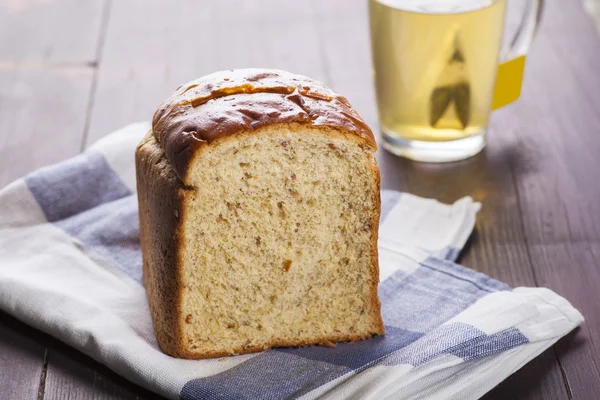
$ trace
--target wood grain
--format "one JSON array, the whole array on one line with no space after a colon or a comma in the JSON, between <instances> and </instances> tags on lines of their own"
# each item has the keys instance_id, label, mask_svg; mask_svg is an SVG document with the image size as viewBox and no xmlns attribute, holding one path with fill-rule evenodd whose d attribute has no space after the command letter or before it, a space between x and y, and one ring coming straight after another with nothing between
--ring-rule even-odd
<instances>
[{"instance_id":1,"label":"wood grain","mask_svg":"<svg viewBox=\"0 0 600 400\"><path fill-rule=\"evenodd\" d=\"M331 0L327 2L319 2L316 6L318 13L316 17L316 26L319 36L319 57L323 60L326 76L325 81L335 90L347 97L353 106L371 127L375 128L378 124L374 89L372 83L369 32L366 1L352 2L353 6L348 8L345 1L338 0ZM340 16L332 14L334 9L344 10Z\"/></svg>"},{"instance_id":2,"label":"wood grain","mask_svg":"<svg viewBox=\"0 0 600 400\"><path fill-rule=\"evenodd\" d=\"M50 2L0 0L0 187L33 170L75 155L80 151L86 121L93 78L97 40L99 36L100 8L104 6L104 0L83 2L66 0L58 0ZM0 392L3 398L35 399L43 395L47 352L43 335L0 312Z\"/></svg>"},{"instance_id":3,"label":"wood grain","mask_svg":"<svg viewBox=\"0 0 600 400\"><path fill-rule=\"evenodd\" d=\"M517 107L507 110L502 121L503 125L515 120L515 140L528 158L528 165L514 169L523 221L523 225L530 256L539 285L549 287L571 301L584 315L586 322L569 338L558 343L555 348L574 398L595 398L600 392L600 303L596 288L600 287L600 180L599 160L600 150L600 74L600 41L591 22L580 7L566 6L562 1L548 1L546 21L527 67L527 74L532 78Z\"/></svg>"},{"instance_id":4,"label":"wood grain","mask_svg":"<svg viewBox=\"0 0 600 400\"><path fill-rule=\"evenodd\" d=\"M102 14L102 10L108 0L88 0L84 1L74 0L0 0L0 63L36 64L43 63L59 64L90 63L95 63L96 48L99 37Z\"/></svg>"},{"instance_id":5,"label":"wood grain","mask_svg":"<svg viewBox=\"0 0 600 400\"><path fill-rule=\"evenodd\" d=\"M42 374L44 366L45 348L44 344L39 342L39 337L32 335L23 335L24 330L34 331L6 314L0 311L0 391L2 398L11 399L33 399L37 398L43 378Z\"/></svg>"},{"instance_id":6,"label":"wood grain","mask_svg":"<svg viewBox=\"0 0 600 400\"><path fill-rule=\"evenodd\" d=\"M98 78L98 83L87 144L130 122L138 120L150 120L155 109L168 95L184 82L218 70L234 68L255 67L284 68L325 81L326 76L318 45L319 39L310 7L300 7L294 2L269 1L257 8L256 3L229 0L216 2L188 0L178 2L176 8L169 2L158 0L123 0L113 3ZM250 18L263 9L257 19Z\"/></svg>"},{"instance_id":7,"label":"wood grain","mask_svg":"<svg viewBox=\"0 0 600 400\"><path fill-rule=\"evenodd\" d=\"M26 325L5 313L0 312L0 391L2 399L34 399L55 400L71 399L76 400L149 399L153 400L163 398L129 382L95 361L48 335ZM29 381L16 378L31 376Z\"/></svg>"},{"instance_id":8,"label":"wood grain","mask_svg":"<svg viewBox=\"0 0 600 400\"><path fill-rule=\"evenodd\" d=\"M42 166L63 160L76 154L80 151L87 111L93 72L88 67L57 68L36 68L0 68L0 145L0 187L19 177Z\"/></svg>"},{"instance_id":9,"label":"wood grain","mask_svg":"<svg viewBox=\"0 0 600 400\"><path fill-rule=\"evenodd\" d=\"M22 69L0 68L0 142L0 187L21 176L37 168L77 154L80 150L91 83L91 72L87 69ZM36 398L44 365L44 346L37 344L35 337L30 336L28 331L21 331L22 325L16 324L6 325L4 314L0 313L0 356L5 364L12 368L0 368L0 393L22 393L23 397L16 394L5 398Z\"/></svg>"},{"instance_id":10,"label":"wood grain","mask_svg":"<svg viewBox=\"0 0 600 400\"><path fill-rule=\"evenodd\" d=\"M162 399L162 397L154 394L126 380L99 363L63 344L53 341L48 351L48 365L46 377L44 400L61 400L65 399L82 400L109 400L124 399L128 400L149 399Z\"/></svg>"}]
</instances>

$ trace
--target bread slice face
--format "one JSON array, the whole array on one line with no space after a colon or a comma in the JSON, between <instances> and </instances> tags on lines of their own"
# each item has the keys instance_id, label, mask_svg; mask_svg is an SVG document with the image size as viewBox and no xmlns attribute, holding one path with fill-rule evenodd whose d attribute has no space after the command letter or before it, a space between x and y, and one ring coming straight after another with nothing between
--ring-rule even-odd
<instances>
[{"instance_id":1,"label":"bread slice face","mask_svg":"<svg viewBox=\"0 0 600 400\"><path fill-rule=\"evenodd\" d=\"M374 159L374 149L361 139L342 130L298 124L277 124L217 140L197 152L188 166L187 186L179 185L173 197L171 189L140 187L140 205L147 209L150 202L174 206L170 218L174 223L163 224L164 229L172 230L172 246L159 244L149 238L157 236L157 228L148 228L159 223L141 211L142 241L146 284L158 339L164 351L176 357L201 358L247 353L280 346L300 346L359 340L383 333L378 296L377 231L379 219L379 172ZM164 153L160 161L151 160L156 167L137 168L152 176L169 171L162 168ZM160 148L150 135L137 153L160 152ZM164 250L160 256L153 249L156 245ZM169 267L157 265L164 262L174 264ZM159 182L150 175L145 181Z\"/></svg>"}]
</instances>

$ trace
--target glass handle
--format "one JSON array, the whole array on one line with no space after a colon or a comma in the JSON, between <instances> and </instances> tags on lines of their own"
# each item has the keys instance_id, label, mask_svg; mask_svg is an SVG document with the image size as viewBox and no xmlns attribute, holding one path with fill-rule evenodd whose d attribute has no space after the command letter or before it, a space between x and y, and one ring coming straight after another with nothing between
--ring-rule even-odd
<instances>
[{"instance_id":1,"label":"glass handle","mask_svg":"<svg viewBox=\"0 0 600 400\"><path fill-rule=\"evenodd\" d=\"M501 59L503 61L508 61L526 54L530 46L537 31L541 19L544 6L544 0L526 0L525 3L526 4L523 16L511 42L510 46Z\"/></svg>"},{"instance_id":2,"label":"glass handle","mask_svg":"<svg viewBox=\"0 0 600 400\"><path fill-rule=\"evenodd\" d=\"M540 22L543 8L544 0L527 0L525 11L514 37L511 42L510 47L504 51L500 58L501 62L498 67L496 82L492 103L492 109L494 110L516 101L520 97L525 65L526 54L533 40Z\"/></svg>"}]
</instances>

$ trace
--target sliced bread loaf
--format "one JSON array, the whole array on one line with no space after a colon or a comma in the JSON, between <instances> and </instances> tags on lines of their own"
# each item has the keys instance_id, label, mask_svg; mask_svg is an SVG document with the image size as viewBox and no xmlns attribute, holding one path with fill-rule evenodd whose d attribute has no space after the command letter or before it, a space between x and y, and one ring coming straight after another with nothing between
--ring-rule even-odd
<instances>
[{"instance_id":1,"label":"sliced bread loaf","mask_svg":"<svg viewBox=\"0 0 600 400\"><path fill-rule=\"evenodd\" d=\"M317 81L283 71L250 69L218 72L183 85L155 112L152 130L137 148L136 159L144 280L159 345L169 355L186 358L204 358L258 351L278 346L300 346L358 340L384 333L377 292L378 278L377 239L380 206L379 173L374 156L376 145L371 131L347 101Z\"/></svg>"}]
</instances>

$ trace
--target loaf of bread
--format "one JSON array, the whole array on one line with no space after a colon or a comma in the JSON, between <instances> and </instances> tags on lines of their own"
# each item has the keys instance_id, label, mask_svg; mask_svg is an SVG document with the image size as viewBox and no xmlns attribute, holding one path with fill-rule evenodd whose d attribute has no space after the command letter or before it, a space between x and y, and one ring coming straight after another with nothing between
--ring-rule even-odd
<instances>
[{"instance_id":1,"label":"loaf of bread","mask_svg":"<svg viewBox=\"0 0 600 400\"><path fill-rule=\"evenodd\" d=\"M136 164L144 280L158 343L166 354L183 358L206 358L260 351L274 347L303 346L364 339L384 332L377 291L378 281L377 237L380 211L379 172L374 156L376 145L372 132L346 99L315 80L278 70L248 69L217 72L183 85L160 106L153 118L153 128L136 149Z\"/></svg>"}]
</instances>

